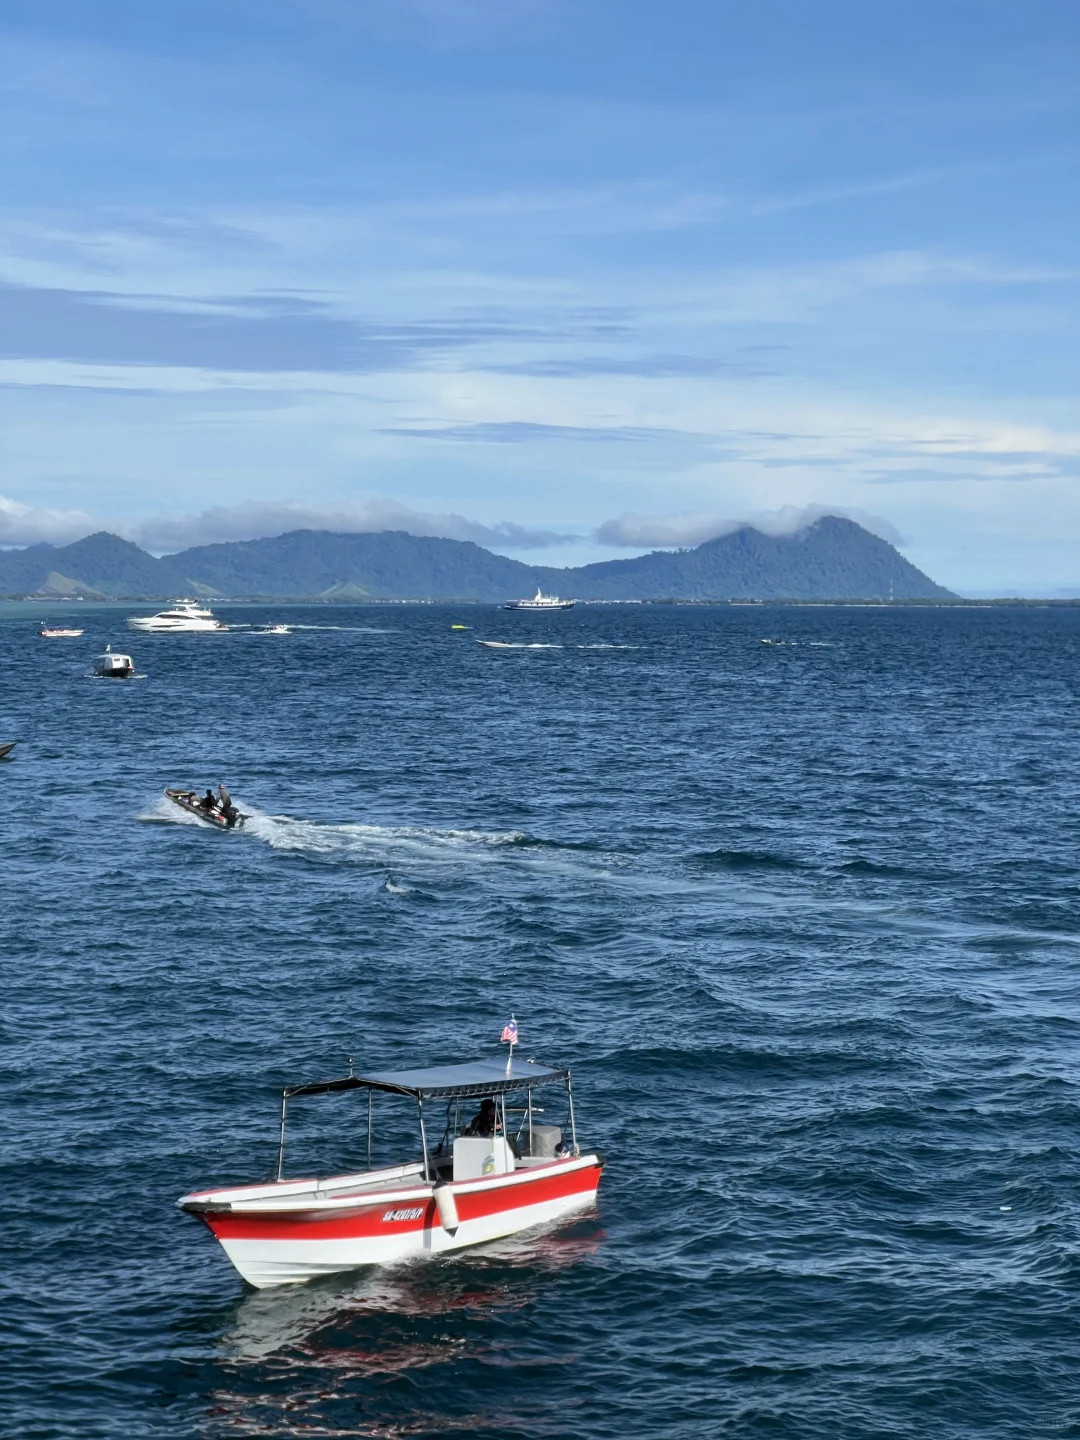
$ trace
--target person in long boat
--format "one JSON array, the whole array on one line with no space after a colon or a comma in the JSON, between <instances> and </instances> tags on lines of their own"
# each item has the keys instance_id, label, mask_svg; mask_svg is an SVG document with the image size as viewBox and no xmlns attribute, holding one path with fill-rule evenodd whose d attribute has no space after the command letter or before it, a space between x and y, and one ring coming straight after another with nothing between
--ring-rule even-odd
<instances>
[{"instance_id":1,"label":"person in long boat","mask_svg":"<svg viewBox=\"0 0 1080 1440\"><path fill-rule=\"evenodd\" d=\"M219 807L226 821L231 825L235 822L238 812L232 802L230 794L223 781L219 783L217 800Z\"/></svg>"},{"instance_id":2,"label":"person in long boat","mask_svg":"<svg viewBox=\"0 0 1080 1440\"><path fill-rule=\"evenodd\" d=\"M212 790L208 788L204 796L199 804L207 813L211 813L216 807L216 801Z\"/></svg>"}]
</instances>

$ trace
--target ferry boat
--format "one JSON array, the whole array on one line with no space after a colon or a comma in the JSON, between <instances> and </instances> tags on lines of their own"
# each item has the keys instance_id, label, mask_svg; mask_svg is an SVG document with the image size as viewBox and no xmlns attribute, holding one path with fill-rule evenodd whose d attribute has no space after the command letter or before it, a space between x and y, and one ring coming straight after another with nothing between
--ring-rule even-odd
<instances>
[{"instance_id":1,"label":"ferry boat","mask_svg":"<svg viewBox=\"0 0 1080 1440\"><path fill-rule=\"evenodd\" d=\"M563 1218L595 1203L604 1160L597 1152L580 1149L575 1128L570 1070L512 1058L480 1061L397 1072L351 1073L341 1078L286 1087L282 1092L276 1179L268 1183L192 1191L176 1204L206 1224L243 1278L257 1288L304 1282L320 1275L460 1249ZM366 1095L367 1166L360 1172L292 1180L284 1178L287 1113L292 1100L356 1091ZM372 1168L373 1104L376 1095L414 1104L421 1158ZM566 1100L565 1124L538 1123L535 1090L562 1087ZM428 1147L435 1105L443 1138ZM481 1108L470 1124L466 1116L477 1104Z\"/></svg>"},{"instance_id":2,"label":"ferry boat","mask_svg":"<svg viewBox=\"0 0 1080 1440\"><path fill-rule=\"evenodd\" d=\"M54 627L44 626L39 631L40 638L76 638L80 637L84 634L84 630L80 628Z\"/></svg>"},{"instance_id":3,"label":"ferry boat","mask_svg":"<svg viewBox=\"0 0 1080 1440\"><path fill-rule=\"evenodd\" d=\"M95 663L94 675L98 677L127 679L135 674L135 666L131 656L111 651L111 645L107 645L102 655L98 657Z\"/></svg>"},{"instance_id":4,"label":"ferry boat","mask_svg":"<svg viewBox=\"0 0 1080 1440\"><path fill-rule=\"evenodd\" d=\"M557 596L544 596L542 590L538 587L535 597L507 602L503 607L506 610L547 611L566 610L572 608L576 602L572 599L562 599Z\"/></svg>"},{"instance_id":5,"label":"ferry boat","mask_svg":"<svg viewBox=\"0 0 1080 1440\"><path fill-rule=\"evenodd\" d=\"M127 624L130 629L145 633L187 633L220 632L228 628L224 623L217 619L209 609L201 608L192 602L180 601L171 608L151 616L128 617Z\"/></svg>"}]
</instances>

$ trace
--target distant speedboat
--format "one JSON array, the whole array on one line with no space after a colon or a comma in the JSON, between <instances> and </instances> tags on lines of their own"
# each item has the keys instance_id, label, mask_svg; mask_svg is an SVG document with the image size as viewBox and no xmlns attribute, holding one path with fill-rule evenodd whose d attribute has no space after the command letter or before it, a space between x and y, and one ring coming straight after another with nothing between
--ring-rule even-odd
<instances>
[{"instance_id":1,"label":"distant speedboat","mask_svg":"<svg viewBox=\"0 0 1080 1440\"><path fill-rule=\"evenodd\" d=\"M544 596L539 586L533 599L523 599L508 602L502 607L507 610L548 611L566 610L572 608L576 602L572 599L561 599L556 596Z\"/></svg>"},{"instance_id":2,"label":"distant speedboat","mask_svg":"<svg viewBox=\"0 0 1080 1440\"><path fill-rule=\"evenodd\" d=\"M286 635L291 633L290 627L285 624L277 624L263 627L253 633L268 635Z\"/></svg>"},{"instance_id":3,"label":"distant speedboat","mask_svg":"<svg viewBox=\"0 0 1080 1440\"><path fill-rule=\"evenodd\" d=\"M135 664L130 656L111 651L111 646L107 645L104 653L98 657L95 663L94 674L99 677L128 679L135 674Z\"/></svg>"},{"instance_id":4,"label":"distant speedboat","mask_svg":"<svg viewBox=\"0 0 1080 1440\"><path fill-rule=\"evenodd\" d=\"M181 809L215 828L226 830L243 827L244 821L249 817L231 807L228 814L217 799L212 807L200 799L198 792L170 788L165 788L164 795Z\"/></svg>"},{"instance_id":5,"label":"distant speedboat","mask_svg":"<svg viewBox=\"0 0 1080 1440\"><path fill-rule=\"evenodd\" d=\"M127 623L129 628L144 633L197 633L225 631L228 627L224 623L215 618L210 610L198 606L191 602L178 602L172 608L151 616L129 617Z\"/></svg>"},{"instance_id":6,"label":"distant speedboat","mask_svg":"<svg viewBox=\"0 0 1080 1440\"><path fill-rule=\"evenodd\" d=\"M84 634L84 630L80 628L54 627L43 627L38 631L41 638L76 638L80 637Z\"/></svg>"}]
</instances>

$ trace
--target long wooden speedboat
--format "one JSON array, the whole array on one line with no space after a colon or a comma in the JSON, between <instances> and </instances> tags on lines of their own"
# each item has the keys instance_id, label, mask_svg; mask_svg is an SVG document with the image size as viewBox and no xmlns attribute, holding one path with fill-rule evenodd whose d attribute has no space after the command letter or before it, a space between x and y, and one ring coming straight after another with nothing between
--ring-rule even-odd
<instances>
[{"instance_id":1,"label":"long wooden speedboat","mask_svg":"<svg viewBox=\"0 0 1080 1440\"><path fill-rule=\"evenodd\" d=\"M467 1247L557 1220L594 1204L604 1161L598 1153L579 1148L574 1121L570 1071L527 1061L488 1060L400 1072L384 1072L287 1087L282 1093L277 1179L269 1183L194 1191L178 1200L181 1209L205 1222L243 1278L258 1288L305 1281L319 1275ZM367 1094L367 1169L331 1177L286 1180L283 1173L288 1105L295 1098L360 1090ZM420 1158L372 1169L373 1096L402 1097L416 1104ZM565 1125L537 1124L532 1092L541 1087L563 1087L566 1097ZM439 1103L442 1140L429 1149L427 1127L431 1122L432 1102ZM469 1125L466 1114L480 1104L480 1112Z\"/></svg>"},{"instance_id":2,"label":"long wooden speedboat","mask_svg":"<svg viewBox=\"0 0 1080 1440\"><path fill-rule=\"evenodd\" d=\"M57 627L44 626L38 631L40 638L80 638L84 633L83 628Z\"/></svg>"},{"instance_id":3,"label":"long wooden speedboat","mask_svg":"<svg viewBox=\"0 0 1080 1440\"><path fill-rule=\"evenodd\" d=\"M166 787L164 791L165 796L181 809L215 828L226 830L242 828L247 815L235 810L229 815L216 802L213 808L207 808L197 792Z\"/></svg>"}]
</instances>

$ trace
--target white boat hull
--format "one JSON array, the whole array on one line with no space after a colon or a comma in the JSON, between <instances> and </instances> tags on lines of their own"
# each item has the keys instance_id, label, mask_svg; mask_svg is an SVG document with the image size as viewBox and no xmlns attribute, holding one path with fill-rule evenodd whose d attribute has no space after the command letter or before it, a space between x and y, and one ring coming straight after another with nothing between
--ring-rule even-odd
<instances>
[{"instance_id":1,"label":"white boat hull","mask_svg":"<svg viewBox=\"0 0 1080 1440\"><path fill-rule=\"evenodd\" d=\"M180 1206L199 1216L215 1234L236 1270L257 1289L304 1282L316 1276L461 1249L556 1221L594 1205L603 1163L595 1153L469 1181L450 1182L460 1222L452 1232L443 1226L431 1183L333 1197L334 1182L324 1182L323 1200L310 1188L304 1196L284 1196L275 1204L273 1186L230 1192L250 1198L228 1202L229 1190L184 1197Z\"/></svg>"},{"instance_id":2,"label":"white boat hull","mask_svg":"<svg viewBox=\"0 0 1080 1440\"><path fill-rule=\"evenodd\" d=\"M152 618L132 617L127 620L128 628L139 633L155 633L160 634L181 633L212 633L224 631L227 627L219 621L200 622L190 621L172 623L164 622L155 622Z\"/></svg>"}]
</instances>

